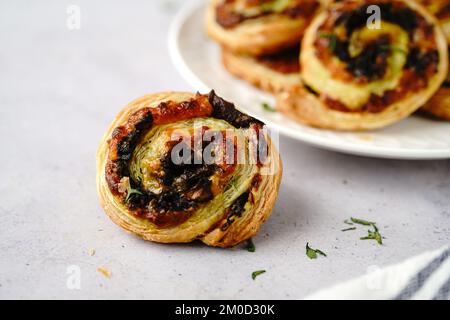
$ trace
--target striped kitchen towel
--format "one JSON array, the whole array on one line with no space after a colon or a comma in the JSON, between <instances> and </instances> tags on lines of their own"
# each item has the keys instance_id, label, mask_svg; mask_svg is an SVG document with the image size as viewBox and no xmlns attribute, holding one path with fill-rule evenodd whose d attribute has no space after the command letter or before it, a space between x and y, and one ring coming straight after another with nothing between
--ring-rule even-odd
<instances>
[{"instance_id":1,"label":"striped kitchen towel","mask_svg":"<svg viewBox=\"0 0 450 320\"><path fill-rule=\"evenodd\" d=\"M389 299L396 300L450 300L450 247L446 247L439 250L425 253L399 264L382 269L377 270L354 280L321 291L306 298L315 300L346 299L381 299L385 300Z\"/></svg>"}]
</instances>

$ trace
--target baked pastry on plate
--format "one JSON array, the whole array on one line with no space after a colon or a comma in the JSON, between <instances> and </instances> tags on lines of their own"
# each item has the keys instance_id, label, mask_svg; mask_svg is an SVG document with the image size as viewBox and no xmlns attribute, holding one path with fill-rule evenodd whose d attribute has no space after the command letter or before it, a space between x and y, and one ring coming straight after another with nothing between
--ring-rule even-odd
<instances>
[{"instance_id":1,"label":"baked pastry on plate","mask_svg":"<svg viewBox=\"0 0 450 320\"><path fill-rule=\"evenodd\" d=\"M198 239L211 246L226 247L233 246L255 235L261 226L268 218L274 206L280 183L282 171L280 157L261 122L236 110L234 105L220 98L213 91L209 95L170 92L147 95L132 102L117 115L102 139L97 154L97 188L101 204L108 216L117 224L126 230L146 240L164 243L183 243Z\"/></svg>"},{"instance_id":2,"label":"baked pastry on plate","mask_svg":"<svg viewBox=\"0 0 450 320\"><path fill-rule=\"evenodd\" d=\"M446 39L435 18L416 2L405 0L371 0L367 1L347 0L333 4L315 18L306 31L302 43L300 58L303 86L280 94L278 98L277 108L293 118L312 126L341 130L366 130L380 128L396 122L411 114L426 103L440 87L446 77L448 69L448 56ZM381 14L381 20L372 19L373 9L379 7Z\"/></svg>"},{"instance_id":3,"label":"baked pastry on plate","mask_svg":"<svg viewBox=\"0 0 450 320\"><path fill-rule=\"evenodd\" d=\"M438 91L422 109L423 109L434 115L447 120L450 120L450 73L449 73L446 80L442 86ZM429 12L433 14L437 18L442 29L446 37L450 53L450 0L419 0L419 2L423 4Z\"/></svg>"},{"instance_id":4,"label":"baked pastry on plate","mask_svg":"<svg viewBox=\"0 0 450 320\"><path fill-rule=\"evenodd\" d=\"M206 15L206 28L209 35L227 49L237 53L257 56L276 52L299 43L305 29L308 25L316 12L320 9L321 5L318 0L211 0Z\"/></svg>"},{"instance_id":5,"label":"baked pastry on plate","mask_svg":"<svg viewBox=\"0 0 450 320\"><path fill-rule=\"evenodd\" d=\"M222 56L223 64L230 73L248 82L265 91L273 93L289 89L300 84L299 46L297 46L274 54L257 57L236 54L224 48L222 50Z\"/></svg>"}]
</instances>

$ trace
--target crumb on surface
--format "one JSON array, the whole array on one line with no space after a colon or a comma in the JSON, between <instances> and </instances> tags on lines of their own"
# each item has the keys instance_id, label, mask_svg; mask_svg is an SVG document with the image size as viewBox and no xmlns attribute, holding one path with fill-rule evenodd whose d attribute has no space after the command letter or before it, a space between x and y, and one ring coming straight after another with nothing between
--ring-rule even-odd
<instances>
[{"instance_id":1,"label":"crumb on surface","mask_svg":"<svg viewBox=\"0 0 450 320\"><path fill-rule=\"evenodd\" d=\"M101 273L105 278L109 278L113 275L112 274L110 271L103 267L99 267L98 269L97 267L97 271Z\"/></svg>"},{"instance_id":2,"label":"crumb on surface","mask_svg":"<svg viewBox=\"0 0 450 320\"><path fill-rule=\"evenodd\" d=\"M92 248L88 250L88 254L91 256L94 256L96 252L95 249Z\"/></svg>"}]
</instances>

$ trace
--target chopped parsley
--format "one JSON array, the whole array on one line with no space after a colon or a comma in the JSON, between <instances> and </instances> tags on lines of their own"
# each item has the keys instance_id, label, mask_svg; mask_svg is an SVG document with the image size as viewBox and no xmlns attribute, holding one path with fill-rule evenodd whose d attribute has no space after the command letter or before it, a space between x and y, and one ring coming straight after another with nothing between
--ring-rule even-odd
<instances>
[{"instance_id":1,"label":"chopped parsley","mask_svg":"<svg viewBox=\"0 0 450 320\"><path fill-rule=\"evenodd\" d=\"M261 105L264 110L270 112L276 112L276 109L272 107L269 103L265 102L264 101Z\"/></svg>"},{"instance_id":2,"label":"chopped parsley","mask_svg":"<svg viewBox=\"0 0 450 320\"><path fill-rule=\"evenodd\" d=\"M246 249L248 252L252 252L252 253L256 251L256 248L251 238L248 240L247 241Z\"/></svg>"},{"instance_id":3,"label":"chopped parsley","mask_svg":"<svg viewBox=\"0 0 450 320\"><path fill-rule=\"evenodd\" d=\"M349 225L353 225L355 224L351 222L347 219L343 221L345 222L344 223Z\"/></svg>"},{"instance_id":4,"label":"chopped parsley","mask_svg":"<svg viewBox=\"0 0 450 320\"><path fill-rule=\"evenodd\" d=\"M373 225L371 226L375 229L373 230L368 230L368 235L365 237L359 238L362 240L376 240L379 245L382 245L383 243L383 238L379 232L378 227L377 229L376 225Z\"/></svg>"},{"instance_id":5,"label":"chopped parsley","mask_svg":"<svg viewBox=\"0 0 450 320\"><path fill-rule=\"evenodd\" d=\"M275 12L279 12L286 8L289 5L290 1L291 0L273 0L268 2L267 2L260 5L261 10L266 13Z\"/></svg>"},{"instance_id":6,"label":"chopped parsley","mask_svg":"<svg viewBox=\"0 0 450 320\"><path fill-rule=\"evenodd\" d=\"M231 180L228 182L228 186L234 188L232 189L238 190L237 186L236 185L239 178L237 176L233 176Z\"/></svg>"},{"instance_id":7,"label":"chopped parsley","mask_svg":"<svg viewBox=\"0 0 450 320\"><path fill-rule=\"evenodd\" d=\"M361 225L368 226L373 228L373 230L369 229L368 231L368 235L359 239L364 240L373 240L377 241L378 244L382 245L383 243L383 238L380 233L378 227L377 227L375 222L373 222L361 219L353 218L352 216L351 220L353 223ZM342 230L342 231L346 231L350 229L350 228Z\"/></svg>"},{"instance_id":8,"label":"chopped parsley","mask_svg":"<svg viewBox=\"0 0 450 320\"><path fill-rule=\"evenodd\" d=\"M407 51L400 47L393 45L383 45L379 48L385 51L398 52L403 54L406 55L408 54Z\"/></svg>"},{"instance_id":9,"label":"chopped parsley","mask_svg":"<svg viewBox=\"0 0 450 320\"><path fill-rule=\"evenodd\" d=\"M317 256L318 254L323 256L326 257L328 256L322 251L318 249L313 249L310 247L308 242L306 245L306 255L311 259L317 259Z\"/></svg>"},{"instance_id":10,"label":"chopped parsley","mask_svg":"<svg viewBox=\"0 0 450 320\"><path fill-rule=\"evenodd\" d=\"M269 13L273 11L274 11L274 4L270 2L268 3L262 4L260 8L263 13Z\"/></svg>"},{"instance_id":11,"label":"chopped parsley","mask_svg":"<svg viewBox=\"0 0 450 320\"><path fill-rule=\"evenodd\" d=\"M332 53L336 50L338 39L336 34L328 32L320 32L319 35L320 38L323 38L328 39L328 47L331 53L332 51Z\"/></svg>"},{"instance_id":12,"label":"chopped parsley","mask_svg":"<svg viewBox=\"0 0 450 320\"><path fill-rule=\"evenodd\" d=\"M349 228L343 229L340 231L344 232L349 231L356 230L356 227L351 227Z\"/></svg>"},{"instance_id":13,"label":"chopped parsley","mask_svg":"<svg viewBox=\"0 0 450 320\"><path fill-rule=\"evenodd\" d=\"M255 280L256 278L257 277L262 274L266 273L266 270L257 270L259 271L254 271L252 274L252 279Z\"/></svg>"},{"instance_id":14,"label":"chopped parsley","mask_svg":"<svg viewBox=\"0 0 450 320\"><path fill-rule=\"evenodd\" d=\"M125 202L128 202L133 194L142 195L144 194L140 191L136 189L134 189L130 187L127 193L127 195L125 199Z\"/></svg>"},{"instance_id":15,"label":"chopped parsley","mask_svg":"<svg viewBox=\"0 0 450 320\"><path fill-rule=\"evenodd\" d=\"M367 226L373 226L377 223L373 222L372 222L360 219L354 218L352 216L351 220L353 223Z\"/></svg>"}]
</instances>

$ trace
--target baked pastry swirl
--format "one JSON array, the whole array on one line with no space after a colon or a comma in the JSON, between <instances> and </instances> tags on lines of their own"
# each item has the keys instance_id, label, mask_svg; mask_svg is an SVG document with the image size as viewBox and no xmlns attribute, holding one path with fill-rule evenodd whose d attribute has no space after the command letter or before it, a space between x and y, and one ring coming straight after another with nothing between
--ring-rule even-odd
<instances>
[{"instance_id":1,"label":"baked pastry swirl","mask_svg":"<svg viewBox=\"0 0 450 320\"><path fill-rule=\"evenodd\" d=\"M445 79L448 68L448 56L446 40L434 17L429 14L423 7L409 0L372 0L368 1L346 0L334 4L316 17L305 33L300 57L303 85L288 92L280 94L278 98L278 109L300 121L313 126L341 130L366 130L380 128L400 120L409 115L425 104L438 89ZM382 19L371 25L372 8L379 8Z\"/></svg>"},{"instance_id":2,"label":"baked pastry swirl","mask_svg":"<svg viewBox=\"0 0 450 320\"><path fill-rule=\"evenodd\" d=\"M233 246L255 235L271 213L278 193L282 171L280 158L261 122L236 110L234 105L220 98L213 91L208 95L172 92L148 95L134 101L118 114L103 137L97 153L97 188L102 206L110 218L122 228L147 240L164 243L189 242L198 239L211 246L228 247Z\"/></svg>"},{"instance_id":3,"label":"baked pastry swirl","mask_svg":"<svg viewBox=\"0 0 450 320\"><path fill-rule=\"evenodd\" d=\"M438 117L448 120L450 120L450 72L449 72L446 80L442 86L438 91L422 109ZM447 40L449 47L449 53L450 51L450 0L420 0L419 2L425 6L425 8L437 18Z\"/></svg>"},{"instance_id":4,"label":"baked pastry swirl","mask_svg":"<svg viewBox=\"0 0 450 320\"><path fill-rule=\"evenodd\" d=\"M288 90L293 87L297 86L301 82L299 59L299 45L294 48L289 48L277 53L258 57L236 54L231 51L226 49L222 49L222 56L223 64L230 73L244 80L265 91L273 93Z\"/></svg>"},{"instance_id":5,"label":"baked pastry swirl","mask_svg":"<svg viewBox=\"0 0 450 320\"><path fill-rule=\"evenodd\" d=\"M257 56L277 52L284 48L290 47L299 43L305 29L315 14L321 8L321 3L317 0L211 0L206 16L206 28L209 35L227 49L237 53Z\"/></svg>"}]
</instances>

